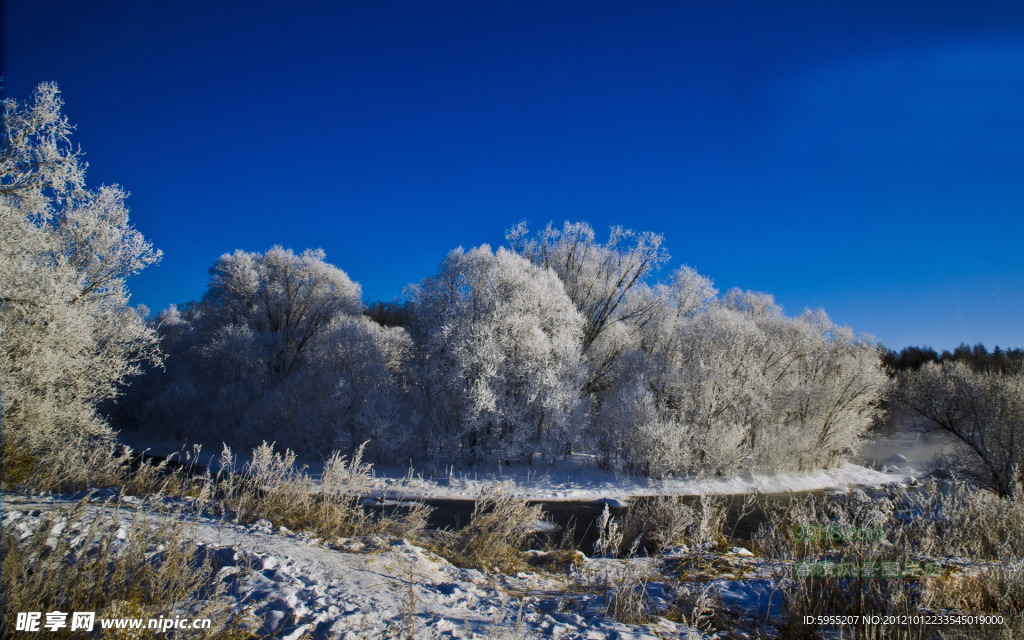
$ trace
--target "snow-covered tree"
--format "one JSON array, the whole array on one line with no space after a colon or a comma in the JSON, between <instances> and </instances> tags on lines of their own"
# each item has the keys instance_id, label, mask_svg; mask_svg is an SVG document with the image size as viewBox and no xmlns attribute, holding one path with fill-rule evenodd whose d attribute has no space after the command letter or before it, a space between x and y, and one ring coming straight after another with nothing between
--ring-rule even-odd
<instances>
[{"instance_id":1,"label":"snow-covered tree","mask_svg":"<svg viewBox=\"0 0 1024 640\"><path fill-rule=\"evenodd\" d=\"M731 472L740 468L805 469L833 464L856 448L859 438L872 422L885 381L878 352L867 340L856 340L848 329L834 325L823 312L807 312L798 318L787 318L769 295L735 290L718 299L711 282L687 268L677 271L670 284L638 290L637 294L656 301L648 320L638 331L638 349L626 357L611 380L594 423L606 461L618 458L626 467L654 475L683 471Z\"/></svg>"},{"instance_id":2,"label":"snow-covered tree","mask_svg":"<svg viewBox=\"0 0 1024 640\"><path fill-rule=\"evenodd\" d=\"M461 248L450 252L437 274L411 290L414 315L414 338L421 351L427 418L438 450L469 460L523 458L530 460L537 451L553 456L564 452L575 436L574 414L579 396L580 353L584 322L555 272L502 248L496 254L486 245L465 252Z\"/></svg>"},{"instance_id":3,"label":"snow-covered tree","mask_svg":"<svg viewBox=\"0 0 1024 640\"><path fill-rule=\"evenodd\" d=\"M796 318L769 317L759 322L769 337L770 348L762 361L772 381L772 419L768 424L770 428L750 444L772 468L810 469L831 466L857 449L861 438L875 419L887 382L881 363L881 352L869 336L855 337L851 329L834 324L822 310L808 311Z\"/></svg>"},{"instance_id":4,"label":"snow-covered tree","mask_svg":"<svg viewBox=\"0 0 1024 640\"><path fill-rule=\"evenodd\" d=\"M662 245L663 236L650 232L637 232L617 226L611 228L607 242L602 244L596 240L595 232L587 223L566 221L560 231L550 224L534 238L529 238L526 222L521 222L505 233L510 248L543 267L552 269L562 281L566 293L584 318L582 350L590 365L585 384L587 393L598 391L599 382L620 354L613 350L603 350L599 359L592 346L609 327L618 321L630 326L644 323L653 309L652 304L642 304L630 295L632 290L670 258Z\"/></svg>"},{"instance_id":5,"label":"snow-covered tree","mask_svg":"<svg viewBox=\"0 0 1024 640\"><path fill-rule=\"evenodd\" d=\"M211 269L209 286L203 301L210 323L250 330L268 374L275 376L287 375L296 365L308 344L339 314L358 313L362 311L361 290L342 270L326 262L323 250L308 250L299 255L276 245L265 253L239 251L221 256Z\"/></svg>"},{"instance_id":6,"label":"snow-covered tree","mask_svg":"<svg viewBox=\"0 0 1024 640\"><path fill-rule=\"evenodd\" d=\"M698 466L700 446L693 437L694 433L681 413L680 395L672 396L672 392L688 388L692 381L684 373L685 366L680 339L682 326L703 313L715 298L717 292L710 281L686 266L676 269L668 283L652 286L642 283L633 288L625 304L646 310L641 314L626 314L627 320L614 322L592 345L591 366L604 365L591 373L598 408L595 412L593 434L606 466L617 459L628 468L648 474L658 475Z\"/></svg>"},{"instance_id":7,"label":"snow-covered tree","mask_svg":"<svg viewBox=\"0 0 1024 640\"><path fill-rule=\"evenodd\" d=\"M56 448L91 437L109 441L113 434L96 413L96 404L117 395L121 383L138 372L143 361L159 361L155 334L129 305L125 278L158 261L161 255L130 225L125 192L116 185L87 190L84 182L85 164L70 143L71 127L61 112L62 100L54 83L39 84L30 102L4 101L0 181L0 384L3 404L3 453L6 469L25 469L28 462L42 460Z\"/></svg>"},{"instance_id":8,"label":"snow-covered tree","mask_svg":"<svg viewBox=\"0 0 1024 640\"><path fill-rule=\"evenodd\" d=\"M754 323L715 304L701 313L690 317L683 315L676 321L668 321L675 313L659 314L666 320L650 327L644 334L663 334L645 339L650 350L643 351L638 369L642 372L643 385L618 388L606 404L612 406L635 406L626 414L656 417L640 421L620 421L621 437L620 454L627 467L654 475L685 471L730 471L750 461L741 445L763 416L769 393L752 354L762 337Z\"/></svg>"},{"instance_id":9,"label":"snow-covered tree","mask_svg":"<svg viewBox=\"0 0 1024 640\"><path fill-rule=\"evenodd\" d=\"M922 429L943 431L955 437L969 453L960 470L973 475L978 482L1005 497L1020 487L1013 482L1024 472L1024 372L977 372L964 362L932 363L925 364L917 370L902 371L898 378L897 399L923 420Z\"/></svg>"},{"instance_id":10,"label":"snow-covered tree","mask_svg":"<svg viewBox=\"0 0 1024 640\"><path fill-rule=\"evenodd\" d=\"M424 456L415 428L419 419L415 405L418 389L412 376L414 348L408 332L403 328L382 326L364 316L344 315L337 317L312 347L317 359L311 363L311 369L328 378L330 386L310 386L310 390L332 388L330 410L333 417L331 430L334 448L353 451L367 441L369 450L380 462L389 461L396 462Z\"/></svg>"},{"instance_id":11,"label":"snow-covered tree","mask_svg":"<svg viewBox=\"0 0 1024 640\"><path fill-rule=\"evenodd\" d=\"M405 329L381 327L362 315L359 286L340 269L326 262L322 250L297 253L275 246L265 253L237 251L221 256L211 269L210 285L200 304L191 303L183 312L174 306L158 315L157 322L169 355L166 373L154 372L133 401L139 406L134 424L172 437L233 442L243 446L271 439L309 453L337 447L354 449L368 439L380 455L404 455L410 450L397 426L408 427L410 410L405 396L412 385L403 378L411 347ZM186 416L180 407L191 407Z\"/></svg>"}]
</instances>

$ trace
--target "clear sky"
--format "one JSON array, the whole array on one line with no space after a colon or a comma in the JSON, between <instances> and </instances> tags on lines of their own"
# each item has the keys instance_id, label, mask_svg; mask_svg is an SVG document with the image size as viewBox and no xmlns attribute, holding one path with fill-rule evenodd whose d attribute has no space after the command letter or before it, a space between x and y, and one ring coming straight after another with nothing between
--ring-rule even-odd
<instances>
[{"instance_id":1,"label":"clear sky","mask_svg":"<svg viewBox=\"0 0 1024 640\"><path fill-rule=\"evenodd\" d=\"M504 229L525 218L536 229L550 221L587 220L602 234L613 224L663 233L675 266L688 263L724 289L736 286L773 293L790 314L821 306L836 320L896 348L915 343L950 349L962 342L1024 347L1024 2L741 2L471 1L258 2L5 0L3 20L3 70L5 95L23 100L40 80L57 81L88 162L90 185L116 182L129 190L134 223L166 255L161 264L132 279L133 301L157 309L201 297L212 261L228 250L323 247L329 260L362 284L365 299L393 299L405 285L431 274L451 247L502 243Z\"/></svg>"}]
</instances>

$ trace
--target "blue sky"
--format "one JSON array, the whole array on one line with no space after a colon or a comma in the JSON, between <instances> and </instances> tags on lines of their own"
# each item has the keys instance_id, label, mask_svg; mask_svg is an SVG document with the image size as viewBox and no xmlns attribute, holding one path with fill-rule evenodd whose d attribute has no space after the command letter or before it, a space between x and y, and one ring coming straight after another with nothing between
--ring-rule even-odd
<instances>
[{"instance_id":1,"label":"blue sky","mask_svg":"<svg viewBox=\"0 0 1024 640\"><path fill-rule=\"evenodd\" d=\"M836 320L896 348L915 343L950 349L962 341L1024 347L1024 32L1024 5L1014 2L799 3L595 2L426 2L238 3L6 0L3 25L3 71L6 96L23 99L40 80L58 81L88 161L90 185L116 182L130 191L133 221L166 255L161 264L132 279L133 301L155 309L201 297L212 261L227 250L318 247L362 285L366 299L390 299L434 270L451 247L501 243L504 229L525 218L536 229L550 221L587 220L601 233L613 224L663 233L675 266L688 263L724 289L736 286L773 293L790 314L821 306Z\"/></svg>"}]
</instances>

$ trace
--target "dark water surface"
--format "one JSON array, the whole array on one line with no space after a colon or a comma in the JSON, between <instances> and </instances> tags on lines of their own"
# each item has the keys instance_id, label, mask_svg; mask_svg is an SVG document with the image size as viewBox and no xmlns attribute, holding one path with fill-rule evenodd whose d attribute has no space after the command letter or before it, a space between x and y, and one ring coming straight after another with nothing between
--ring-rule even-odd
<instances>
[{"instance_id":1,"label":"dark water surface","mask_svg":"<svg viewBox=\"0 0 1024 640\"><path fill-rule=\"evenodd\" d=\"M597 521L605 507L605 503L596 501L541 500L527 502L541 505L547 521L555 526L553 531L538 535L530 542L538 547L549 546L570 546L590 555L599 534ZM729 538L740 544L748 543L757 530L766 520L766 513L773 507L783 506L789 499L814 495L825 497L832 494L828 489L810 491L758 494L752 504L744 507L748 494L740 494L714 497L726 500L726 513L722 531ZM427 526L434 529L458 529L469 524L474 507L474 501L470 499L449 499L433 498L419 501L433 508ZM170 473L184 469L188 473L200 474L206 472L206 468L194 463L186 464L144 452L131 459L133 466L141 464L157 464L166 460L168 467L165 472ZM388 501L382 505L364 504L366 509L387 514L406 509L415 502ZM608 504L610 515L620 522L628 510L628 506ZM684 503L698 509L700 496L680 496ZM859 487L872 497L886 496L886 490ZM644 496L631 499L631 503L635 505L659 496Z\"/></svg>"},{"instance_id":2,"label":"dark water surface","mask_svg":"<svg viewBox=\"0 0 1024 640\"><path fill-rule=\"evenodd\" d=\"M540 546L545 543L560 546L564 543L589 554L593 551L593 546L598 537L597 521L605 507L605 503L592 501L529 501L529 504L540 504L548 521L556 525L558 529L538 538L535 542ZM747 507L747 513L743 513L744 503L748 495L744 494L720 497L726 501L726 514L722 532L729 538L740 542L749 541L766 519L766 513L770 507L781 506L793 497L813 495L829 495L823 490L758 495L752 504ZM474 507L474 501L463 499L425 499L420 502L434 508L427 525L432 528L458 529L469 523ZM628 510L626 506L608 506L610 514L620 521ZM378 507L369 507L390 513L406 508L401 503ZM699 509L699 496L682 496L683 503ZM655 496L633 498L632 504L638 504Z\"/></svg>"}]
</instances>

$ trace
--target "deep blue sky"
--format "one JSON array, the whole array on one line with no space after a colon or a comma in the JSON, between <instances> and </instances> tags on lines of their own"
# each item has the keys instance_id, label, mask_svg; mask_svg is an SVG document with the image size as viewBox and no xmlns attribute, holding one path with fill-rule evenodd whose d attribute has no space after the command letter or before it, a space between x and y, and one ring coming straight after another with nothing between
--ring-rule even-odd
<instances>
[{"instance_id":1,"label":"deep blue sky","mask_svg":"<svg viewBox=\"0 0 1024 640\"><path fill-rule=\"evenodd\" d=\"M603 235L610 224L662 232L675 265L690 264L724 289L735 286L774 293L790 314L821 306L836 320L896 348L912 343L950 349L961 341L1024 347L1024 3L928 2L426 2L382 1L312 3L5 0L2 73L7 96L24 100L38 81L58 81L88 161L90 185L116 182L130 190L133 221L166 254L162 263L132 280L133 301L157 309L201 296L212 261L227 250L323 247L329 259L362 284L366 299L392 299L405 285L429 275L451 247L501 244L504 230L522 218L538 229L550 220L587 220Z\"/></svg>"}]
</instances>

